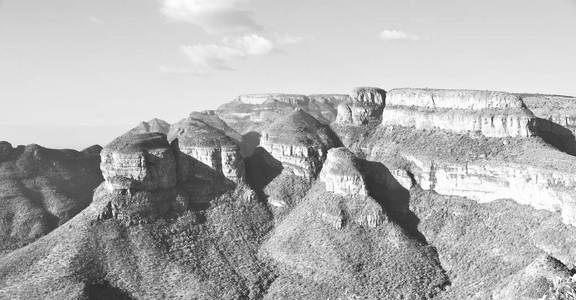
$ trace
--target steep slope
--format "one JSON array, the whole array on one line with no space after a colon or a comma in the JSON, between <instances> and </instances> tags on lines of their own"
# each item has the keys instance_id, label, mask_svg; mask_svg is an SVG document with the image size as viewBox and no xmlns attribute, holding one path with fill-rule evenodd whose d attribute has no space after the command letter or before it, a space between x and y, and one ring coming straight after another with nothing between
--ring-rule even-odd
<instances>
[{"instance_id":1,"label":"steep slope","mask_svg":"<svg viewBox=\"0 0 576 300\"><path fill-rule=\"evenodd\" d=\"M418 299L429 298L437 294L449 283L438 261L434 249L430 247L407 225L395 221L400 215L406 219L410 212L406 210L391 211L386 208L392 206L392 195L403 189L389 174L381 172L386 167L379 165L378 172L372 172L375 165L355 158L347 149L331 149L319 179L305 197L276 227L261 249L261 255L275 265L280 276L272 285L266 296L267 299L319 298L324 299L358 298L365 299Z\"/></svg>"},{"instance_id":2,"label":"steep slope","mask_svg":"<svg viewBox=\"0 0 576 300\"><path fill-rule=\"evenodd\" d=\"M417 216L420 221L418 228L432 245L438 250L440 260L452 281L451 286L438 297L442 299L541 299L545 296L551 296L547 299L572 299L570 298L555 298L551 295L558 294L569 283L574 271L570 269L574 261L550 249L572 249L576 244L573 238L564 239L560 236L574 236L576 228L561 223L557 214L520 205L510 200L501 200L488 203L480 203L464 198L443 196L416 188L411 190L410 208ZM564 261L559 261L560 256Z\"/></svg>"},{"instance_id":3,"label":"steep slope","mask_svg":"<svg viewBox=\"0 0 576 300\"><path fill-rule=\"evenodd\" d=\"M180 161L175 158L184 154L169 145L165 137L156 133L121 137L104 148L102 168L108 174L114 173L115 185L107 181L97 189L92 204L71 220L43 238L0 259L0 293L3 297L29 299L108 299L113 296L119 299L167 298L220 299L259 298L273 279L272 273L256 257L257 248L270 227L270 215L247 186L230 184L225 177L210 169L195 169L191 171L206 178L205 172L212 172L212 182L206 188L214 194L207 209L197 209L195 204L209 191L196 191L195 176L184 177L179 173ZM126 155L144 162L133 165ZM128 182L130 189L115 183Z\"/></svg>"},{"instance_id":4,"label":"steep slope","mask_svg":"<svg viewBox=\"0 0 576 300\"><path fill-rule=\"evenodd\" d=\"M93 189L103 180L98 167L100 146L94 146L83 151L47 149L37 145L20 146L13 148L8 142L0 142L0 256L10 251L27 244L46 234L67 221L87 206L91 201Z\"/></svg>"}]
</instances>

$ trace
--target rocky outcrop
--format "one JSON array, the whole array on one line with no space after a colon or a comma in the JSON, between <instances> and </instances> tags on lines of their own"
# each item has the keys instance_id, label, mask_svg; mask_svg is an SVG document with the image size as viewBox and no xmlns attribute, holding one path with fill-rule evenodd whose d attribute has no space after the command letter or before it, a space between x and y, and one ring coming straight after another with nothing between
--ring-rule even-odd
<instances>
[{"instance_id":1,"label":"rocky outcrop","mask_svg":"<svg viewBox=\"0 0 576 300\"><path fill-rule=\"evenodd\" d=\"M474 162L457 164L453 164L407 155L406 157L413 165L412 172L417 183L425 190L433 190L440 194L462 196L482 203L502 199L512 199L520 204L555 212L560 212L563 220L567 224L576 226L576 174L511 163Z\"/></svg>"},{"instance_id":2,"label":"rocky outcrop","mask_svg":"<svg viewBox=\"0 0 576 300\"><path fill-rule=\"evenodd\" d=\"M335 148L328 151L328 154L322 170L319 176L319 180L325 183L326 190L342 196L357 197L364 197L368 196L367 187L362 174L360 171L360 161L354 154L345 148Z\"/></svg>"},{"instance_id":3,"label":"rocky outcrop","mask_svg":"<svg viewBox=\"0 0 576 300\"><path fill-rule=\"evenodd\" d=\"M371 121L380 119L383 110L385 105L386 97L386 91L378 88L368 88L364 87L362 88L356 88L353 92L350 101L342 103L338 106L336 124L341 125L354 125L356 126L366 124Z\"/></svg>"},{"instance_id":4,"label":"rocky outcrop","mask_svg":"<svg viewBox=\"0 0 576 300\"><path fill-rule=\"evenodd\" d=\"M245 172L244 161L241 155L239 143L229 136L223 131L204 122L194 118L187 118L173 125L169 134L169 141L177 140L177 145L181 153L185 155L193 158L235 182L239 182L243 180ZM194 172L186 169L191 168L186 162L181 162L181 176L185 177Z\"/></svg>"},{"instance_id":5,"label":"rocky outcrop","mask_svg":"<svg viewBox=\"0 0 576 300\"><path fill-rule=\"evenodd\" d=\"M175 186L177 181L176 168L177 163L173 150L168 143L166 135L159 133L145 133L143 134L125 135L118 138L109 144L102 150L100 167L107 187L110 191L120 190L131 191L139 190L148 191L170 188Z\"/></svg>"},{"instance_id":6,"label":"rocky outcrop","mask_svg":"<svg viewBox=\"0 0 576 300\"><path fill-rule=\"evenodd\" d=\"M296 111L272 124L262 134L260 146L270 153L274 158L281 162L284 168L289 170L294 174L309 180L313 180L318 174L326 157L327 150L340 144L338 139L328 126L322 124L310 115L302 110L298 109Z\"/></svg>"},{"instance_id":7,"label":"rocky outcrop","mask_svg":"<svg viewBox=\"0 0 576 300\"><path fill-rule=\"evenodd\" d=\"M334 104L338 104L344 102L350 101L351 99L350 95L344 94L314 94L312 95L308 95L308 97L311 101L312 102L321 103Z\"/></svg>"},{"instance_id":8,"label":"rocky outcrop","mask_svg":"<svg viewBox=\"0 0 576 300\"><path fill-rule=\"evenodd\" d=\"M383 126L397 125L419 129L440 129L462 133L480 134L489 137L530 137L536 135L536 117L527 109L519 96L502 92L463 90L408 89L396 89L390 91L387 96L387 105L383 112L382 121Z\"/></svg>"},{"instance_id":9,"label":"rocky outcrop","mask_svg":"<svg viewBox=\"0 0 576 300\"><path fill-rule=\"evenodd\" d=\"M363 174L362 163L352 152L345 148L334 148L328 151L328 155L321 172L319 176L319 181L324 183L326 190L342 197L339 204L334 207L318 212L322 219L336 228L341 228L347 221L371 228L376 227L386 220L386 218L381 206L372 197L368 195L368 188Z\"/></svg>"}]
</instances>

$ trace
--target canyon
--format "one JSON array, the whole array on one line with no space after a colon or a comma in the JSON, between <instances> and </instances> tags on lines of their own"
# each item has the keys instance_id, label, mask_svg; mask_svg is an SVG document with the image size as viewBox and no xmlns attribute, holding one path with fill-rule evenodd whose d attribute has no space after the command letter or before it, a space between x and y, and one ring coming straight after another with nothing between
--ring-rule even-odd
<instances>
[{"instance_id":1,"label":"canyon","mask_svg":"<svg viewBox=\"0 0 576 300\"><path fill-rule=\"evenodd\" d=\"M567 299L576 294L576 164L574 134L575 98L551 95L518 94L495 91L360 87L345 94L245 94L212 111L196 112L173 124L157 119L141 123L102 148L97 146L82 151L45 149L36 145L15 147L0 142L0 203L3 209L0 225L4 245L0 253L0 297L35 299L139 299L164 298L217 299Z\"/></svg>"}]
</instances>

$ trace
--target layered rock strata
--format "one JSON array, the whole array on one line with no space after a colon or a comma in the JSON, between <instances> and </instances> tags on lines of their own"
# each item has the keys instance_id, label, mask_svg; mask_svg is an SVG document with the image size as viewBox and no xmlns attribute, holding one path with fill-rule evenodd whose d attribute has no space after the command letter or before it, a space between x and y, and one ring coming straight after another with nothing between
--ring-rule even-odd
<instances>
[{"instance_id":1,"label":"layered rock strata","mask_svg":"<svg viewBox=\"0 0 576 300\"><path fill-rule=\"evenodd\" d=\"M530 137L536 135L536 117L527 109L519 96L502 92L458 90L406 89L396 89L389 92L386 99L387 105L382 114L382 124L386 126L391 125L397 125L419 129L430 129L434 128L463 133L476 133L489 137Z\"/></svg>"},{"instance_id":2,"label":"layered rock strata","mask_svg":"<svg viewBox=\"0 0 576 300\"><path fill-rule=\"evenodd\" d=\"M101 162L100 166L106 185L109 190L144 190L149 191L174 187L177 181L176 174L176 159L174 153L167 140L166 135L159 133L145 133L143 134L125 135L116 139L105 147L101 153Z\"/></svg>"},{"instance_id":3,"label":"layered rock strata","mask_svg":"<svg viewBox=\"0 0 576 300\"><path fill-rule=\"evenodd\" d=\"M335 207L319 212L323 220L337 228L341 228L344 224L348 215L349 220L362 226L366 226L372 228L381 224L386 218L381 206L374 199L368 195L368 189L366 181L362 172L362 162L351 152L345 148L334 148L328 151L328 155L321 172L319 176L319 181L324 183L326 190L335 194L341 197L340 203L334 203Z\"/></svg>"},{"instance_id":4,"label":"layered rock strata","mask_svg":"<svg viewBox=\"0 0 576 300\"><path fill-rule=\"evenodd\" d=\"M315 179L326 157L327 150L340 144L339 140L329 127L322 124L307 113L297 108L296 111L272 124L263 132L260 146L270 153L274 158L281 162L284 168L289 170L294 174L309 180Z\"/></svg>"},{"instance_id":5,"label":"layered rock strata","mask_svg":"<svg viewBox=\"0 0 576 300\"><path fill-rule=\"evenodd\" d=\"M235 182L240 182L244 177L245 172L244 161L240 152L240 147L237 141L228 136L225 132L214 127L197 119L191 118L187 118L172 126L168 139L172 141L177 140L177 144L180 152L197 160ZM187 164L183 162L180 168L186 173L191 173L185 170Z\"/></svg>"},{"instance_id":6,"label":"layered rock strata","mask_svg":"<svg viewBox=\"0 0 576 300\"><path fill-rule=\"evenodd\" d=\"M555 212L560 212L564 223L576 226L576 174L511 163L474 162L457 164L445 163L433 160L420 158L410 155L405 156L413 165L411 171L417 183L425 190L433 190L440 194L462 196L480 202L488 202L500 199L512 199L520 204Z\"/></svg>"},{"instance_id":7,"label":"layered rock strata","mask_svg":"<svg viewBox=\"0 0 576 300\"><path fill-rule=\"evenodd\" d=\"M336 123L340 125L361 125L366 124L370 121L379 119L381 117L382 111L385 105L386 95L386 91L378 88L368 88L365 87L361 88L356 88L353 92L350 101L342 103L337 107L337 116Z\"/></svg>"}]
</instances>

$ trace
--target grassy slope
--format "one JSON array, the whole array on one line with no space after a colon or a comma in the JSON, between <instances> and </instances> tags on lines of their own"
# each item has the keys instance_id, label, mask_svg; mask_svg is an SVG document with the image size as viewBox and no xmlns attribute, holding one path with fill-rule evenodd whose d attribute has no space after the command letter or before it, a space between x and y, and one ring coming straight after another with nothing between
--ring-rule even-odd
<instances>
[{"instance_id":1,"label":"grassy slope","mask_svg":"<svg viewBox=\"0 0 576 300\"><path fill-rule=\"evenodd\" d=\"M95 286L106 286L114 292L138 298L154 298L175 297L213 299L222 299L256 297L262 293L273 278L267 267L257 260L256 251L261 240L269 229L271 218L267 210L244 185L235 190L226 193L214 200L211 207L205 211L186 211L174 215L162 217L137 225L128 225L115 219L97 221L97 216L104 208L110 196L105 193L99 195L92 205L65 225L37 242L19 250L0 260L0 293L27 298L58 298L66 292L66 298L91 297Z\"/></svg>"},{"instance_id":2,"label":"grassy slope","mask_svg":"<svg viewBox=\"0 0 576 300\"><path fill-rule=\"evenodd\" d=\"M27 244L46 234L72 217L89 205L92 197L92 191L102 180L99 168L99 147L93 147L81 152L70 150L58 150L48 149L35 145L6 148L0 154L0 256L10 251Z\"/></svg>"}]
</instances>

